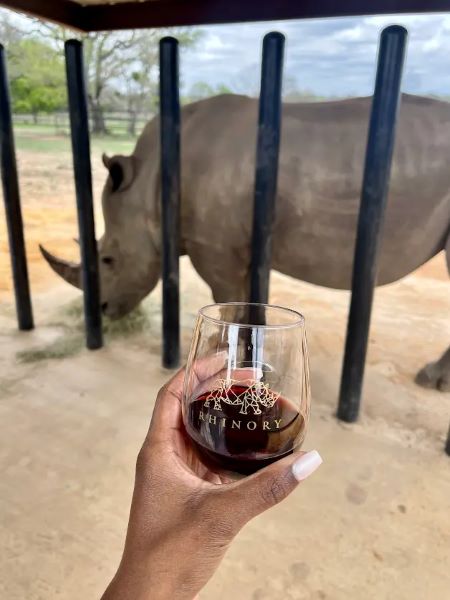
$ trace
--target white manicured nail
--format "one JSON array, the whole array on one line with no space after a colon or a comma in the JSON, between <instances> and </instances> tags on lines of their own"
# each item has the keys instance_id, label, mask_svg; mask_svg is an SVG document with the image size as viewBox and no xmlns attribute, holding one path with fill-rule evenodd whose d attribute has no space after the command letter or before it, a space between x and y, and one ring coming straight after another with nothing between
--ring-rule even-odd
<instances>
[{"instance_id":1,"label":"white manicured nail","mask_svg":"<svg viewBox=\"0 0 450 600\"><path fill-rule=\"evenodd\" d=\"M294 476L298 481L302 481L308 477L321 465L323 461L319 453L315 449L301 456L297 461L292 464L292 469Z\"/></svg>"}]
</instances>

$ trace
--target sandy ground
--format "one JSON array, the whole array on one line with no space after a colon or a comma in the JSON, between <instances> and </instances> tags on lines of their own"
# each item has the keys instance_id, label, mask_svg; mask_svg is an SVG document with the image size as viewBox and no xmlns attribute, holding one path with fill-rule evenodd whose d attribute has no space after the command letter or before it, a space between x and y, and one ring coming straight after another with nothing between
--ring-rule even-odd
<instances>
[{"instance_id":1,"label":"sandy ground","mask_svg":"<svg viewBox=\"0 0 450 600\"><path fill-rule=\"evenodd\" d=\"M277 274L273 275L271 301L299 308L307 318L311 359L313 395L312 418L305 447L319 449L325 461L319 472L281 505L250 523L236 540L220 568L201 595L202 600L250 599L373 600L447 600L450 588L450 462L442 451L450 416L450 396L414 386L414 372L444 351L450 341L450 293L442 255L417 273L396 284L377 291L372 325L361 422L352 426L338 424L335 415L349 293L312 286ZM132 486L135 457L147 428L156 391L170 374L160 367L160 287L145 302L146 329L129 337L109 339L104 349L92 353L83 349L70 358L22 363L16 353L47 345L66 335L59 311L80 294L57 281L37 254L37 241L48 240L49 248L73 256L77 252L69 239L76 234L70 162L61 154L37 168L32 156L21 155L25 220L37 328L31 333L16 332L6 247L0 230L0 423L0 597L10 600L97 599L117 565L123 542ZM184 258L182 262L182 342L185 356L197 308L210 301L209 291ZM95 161L95 186L97 194L104 175Z\"/></svg>"}]
</instances>

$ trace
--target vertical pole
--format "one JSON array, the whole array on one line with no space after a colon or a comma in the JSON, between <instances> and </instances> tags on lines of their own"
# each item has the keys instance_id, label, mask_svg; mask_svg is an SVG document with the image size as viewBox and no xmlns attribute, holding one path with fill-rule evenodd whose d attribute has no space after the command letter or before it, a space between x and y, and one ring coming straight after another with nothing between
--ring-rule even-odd
<instances>
[{"instance_id":1,"label":"vertical pole","mask_svg":"<svg viewBox=\"0 0 450 600\"><path fill-rule=\"evenodd\" d=\"M178 366L180 360L179 273L180 203L180 118L178 41L171 37L165 37L160 42L160 116L161 162L162 268L163 300L163 367L174 368Z\"/></svg>"},{"instance_id":2,"label":"vertical pole","mask_svg":"<svg viewBox=\"0 0 450 600\"><path fill-rule=\"evenodd\" d=\"M271 32L264 37L263 48L257 143L252 245L251 254L251 273L250 302L267 303L268 299L270 270L271 265L272 231L275 212L275 205L280 141L281 115L282 106L281 99L284 46L285 38L281 33Z\"/></svg>"},{"instance_id":3,"label":"vertical pole","mask_svg":"<svg viewBox=\"0 0 450 600\"><path fill-rule=\"evenodd\" d=\"M18 179L12 123L11 109L4 48L0 44L0 150L1 174L12 269L18 325L20 330L30 330L34 327L26 256Z\"/></svg>"},{"instance_id":4,"label":"vertical pole","mask_svg":"<svg viewBox=\"0 0 450 600\"><path fill-rule=\"evenodd\" d=\"M73 159L79 232L79 240L81 253L82 281L84 296L84 309L86 333L86 344L89 349L97 349L103 345L98 258L94 218L90 152L89 129L82 46L81 42L77 40L70 40L65 43L66 71Z\"/></svg>"},{"instance_id":5,"label":"vertical pole","mask_svg":"<svg viewBox=\"0 0 450 600\"><path fill-rule=\"evenodd\" d=\"M394 25L386 28L381 34L375 87L372 105L366 155L353 269L352 292L337 417L343 421L354 422L358 417L367 347L374 288L376 282L379 242L387 197L400 95L401 80L408 32L402 27Z\"/></svg>"}]
</instances>

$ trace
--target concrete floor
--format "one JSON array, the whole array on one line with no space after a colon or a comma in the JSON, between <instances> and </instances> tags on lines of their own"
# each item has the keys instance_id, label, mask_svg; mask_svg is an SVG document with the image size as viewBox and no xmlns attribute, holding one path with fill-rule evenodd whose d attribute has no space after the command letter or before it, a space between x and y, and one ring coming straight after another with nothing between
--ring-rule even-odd
<instances>
[{"instance_id":1,"label":"concrete floor","mask_svg":"<svg viewBox=\"0 0 450 600\"><path fill-rule=\"evenodd\" d=\"M308 320L313 392L312 420L304 447L318 449L324 458L322 469L282 504L248 525L236 540L217 573L200 596L202 600L326 599L331 600L448 600L450 596L450 460L442 450L450 416L450 396L417 388L412 381L415 371L445 349L450 339L450 298L440 257L436 275L426 271L377 292L369 353L362 419L356 426L343 426L334 419L349 294L311 286L277 275L273 277L272 301L302 309ZM82 351L70 358L21 364L16 357L16 352L49 344L66 332L58 325L57 308L78 294L61 285L35 297L36 331L24 334L16 333L12 300L6 297L0 304L0 546L0 598L7 600L98 599L118 563L124 537L133 481L135 457L150 419L155 394L169 374L160 367L159 288L146 304L150 322L149 330L121 339L115 339L99 352ZM183 261L183 350L186 354L197 307L210 301L208 289Z\"/></svg>"}]
</instances>

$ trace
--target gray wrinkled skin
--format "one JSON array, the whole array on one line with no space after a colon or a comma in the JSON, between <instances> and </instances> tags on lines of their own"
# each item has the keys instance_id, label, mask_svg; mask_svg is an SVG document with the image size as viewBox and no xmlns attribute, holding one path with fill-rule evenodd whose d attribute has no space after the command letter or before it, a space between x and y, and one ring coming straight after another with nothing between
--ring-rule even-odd
<instances>
[{"instance_id":1,"label":"gray wrinkled skin","mask_svg":"<svg viewBox=\"0 0 450 600\"><path fill-rule=\"evenodd\" d=\"M281 272L305 281L334 288L349 289L371 99L356 98L342 101L284 104L272 266ZM243 300L247 298L251 238L257 114L257 101L243 96L221 95L186 106L182 109L182 171L181 254L188 254L196 270L210 286L216 301ZM379 264L378 285L400 280L446 247L450 269L450 105L441 101L403 94ZM160 275L160 213L159 126L156 117L144 129L131 156L103 157L109 172L102 199L106 233L99 243L102 303L105 314L119 318L137 305L155 286ZM420 384L444 390L450 389L450 351L439 360L422 370L417 379ZM68 279L58 258L50 265L72 283L77 273Z\"/></svg>"}]
</instances>

